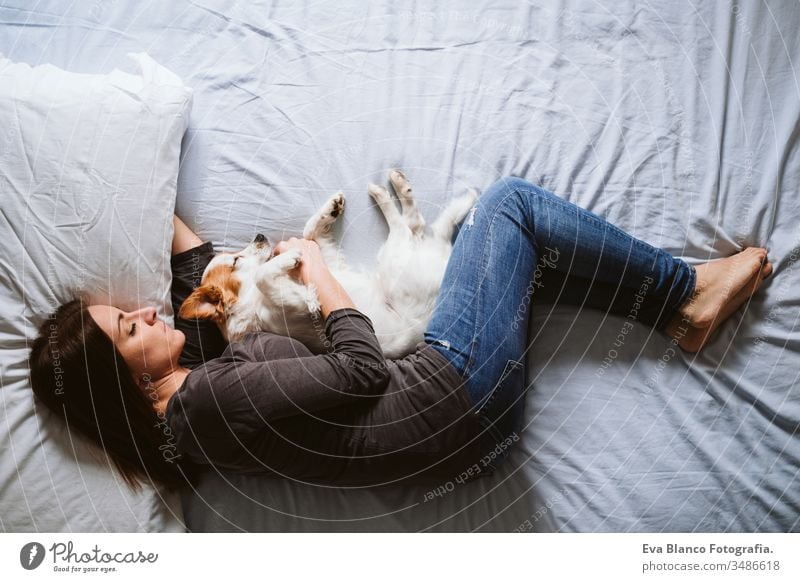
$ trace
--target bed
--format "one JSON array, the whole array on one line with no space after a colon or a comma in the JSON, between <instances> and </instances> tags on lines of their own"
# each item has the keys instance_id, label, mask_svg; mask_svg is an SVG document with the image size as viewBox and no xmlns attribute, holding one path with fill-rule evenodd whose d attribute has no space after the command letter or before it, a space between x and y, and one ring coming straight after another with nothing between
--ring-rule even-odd
<instances>
[{"instance_id":1,"label":"bed","mask_svg":"<svg viewBox=\"0 0 800 582\"><path fill-rule=\"evenodd\" d=\"M761 292L721 328L717 341L695 357L674 349L666 336L639 325L619 339L625 319L575 307L537 305L533 310L525 430L505 466L493 478L436 488L343 489L216 473L207 474L195 491L170 499L151 491L132 497L103 471L85 472L82 486L59 487L58 512L29 500L53 498L53 482L42 478L42 464L21 462L38 451L18 449L0 465L0 501L4 531L379 531L800 532L800 309L800 81L800 4L788 0L745 3L676 1L440 2L426 10L418 3L177 0L169 3L117 1L76 3L8 1L0 9L0 52L13 60L87 73L105 72L124 62L128 52L144 52L179 76L194 92L190 123L182 143L176 213L219 250L235 250L260 231L275 240L299 233L306 218L334 191L344 190L349 204L338 233L350 262L370 265L387 228L366 193L367 182L385 183L387 169L401 167L412 180L423 214L431 218L453 196L511 174L536 182L692 264L724 256L750 245L768 246L776 270ZM3 437L33 429L31 423L19 422L19 404L3 397Z\"/></svg>"}]
</instances>

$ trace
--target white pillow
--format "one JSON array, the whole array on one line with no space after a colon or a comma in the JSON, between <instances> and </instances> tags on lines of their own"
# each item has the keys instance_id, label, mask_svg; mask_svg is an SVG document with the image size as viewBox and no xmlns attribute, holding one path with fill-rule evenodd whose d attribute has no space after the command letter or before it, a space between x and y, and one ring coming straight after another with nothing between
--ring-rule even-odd
<instances>
[{"instance_id":1,"label":"white pillow","mask_svg":"<svg viewBox=\"0 0 800 582\"><path fill-rule=\"evenodd\" d=\"M35 416L26 360L31 342L44 317L79 292L87 292L94 302L109 303L125 309L154 305L163 319L171 323L170 292L170 253L181 141L191 110L191 92L179 78L144 54L130 54L141 72L133 74L117 70L105 75L74 74L49 65L32 67L0 57L0 347L3 418L0 441L11 445L0 454L0 489L3 493L3 526L6 531L37 530L70 531L177 529L150 496L132 496L103 455L98 457L37 406Z\"/></svg>"}]
</instances>

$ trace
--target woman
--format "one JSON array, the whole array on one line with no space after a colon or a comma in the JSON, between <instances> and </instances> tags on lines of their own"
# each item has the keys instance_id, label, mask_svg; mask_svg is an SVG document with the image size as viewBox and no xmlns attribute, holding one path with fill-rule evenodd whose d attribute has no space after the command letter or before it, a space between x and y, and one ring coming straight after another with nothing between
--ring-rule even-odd
<instances>
[{"instance_id":1,"label":"woman","mask_svg":"<svg viewBox=\"0 0 800 582\"><path fill-rule=\"evenodd\" d=\"M425 340L412 355L397 361L385 361L368 319L360 313L328 270L315 243L294 238L277 245L277 254L296 247L303 253L296 277L317 287L331 351L314 356L299 342L263 331L226 346L217 330L204 323L177 320L174 330L157 320L152 307L128 313L111 306L68 303L45 323L30 355L33 388L41 401L107 450L130 484L145 479L175 487L191 480L197 465L211 465L222 471L276 475L299 481L342 486L463 481L492 473L522 431L529 304L560 302L611 311L665 331L683 349L695 353L707 343L714 330L743 303L772 271L765 248L748 248L734 256L694 267L629 235L595 215L519 178L502 179L486 190L457 238ZM198 281L213 251L177 219L173 247L173 304L176 310ZM53 388L52 324L58 328L59 363L65 371L62 393Z\"/></svg>"}]
</instances>

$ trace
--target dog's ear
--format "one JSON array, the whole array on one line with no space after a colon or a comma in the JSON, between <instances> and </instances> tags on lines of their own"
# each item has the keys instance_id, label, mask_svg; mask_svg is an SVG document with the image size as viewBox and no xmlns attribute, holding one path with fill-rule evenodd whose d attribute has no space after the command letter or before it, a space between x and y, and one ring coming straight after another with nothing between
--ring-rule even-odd
<instances>
[{"instance_id":1,"label":"dog's ear","mask_svg":"<svg viewBox=\"0 0 800 582\"><path fill-rule=\"evenodd\" d=\"M179 313L179 317L186 319L214 319L221 316L224 312L223 293L221 289L214 285L202 285L194 290L184 302L181 307Z\"/></svg>"}]
</instances>

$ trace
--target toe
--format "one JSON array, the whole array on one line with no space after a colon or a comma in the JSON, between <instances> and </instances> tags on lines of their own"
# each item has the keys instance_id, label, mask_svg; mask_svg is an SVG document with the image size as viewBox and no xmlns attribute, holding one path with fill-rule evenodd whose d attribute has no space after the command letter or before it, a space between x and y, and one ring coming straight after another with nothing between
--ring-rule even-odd
<instances>
[{"instance_id":1,"label":"toe","mask_svg":"<svg viewBox=\"0 0 800 582\"><path fill-rule=\"evenodd\" d=\"M752 247L753 249L753 255L762 263L765 261L767 256L767 252L765 248L759 247Z\"/></svg>"}]
</instances>

